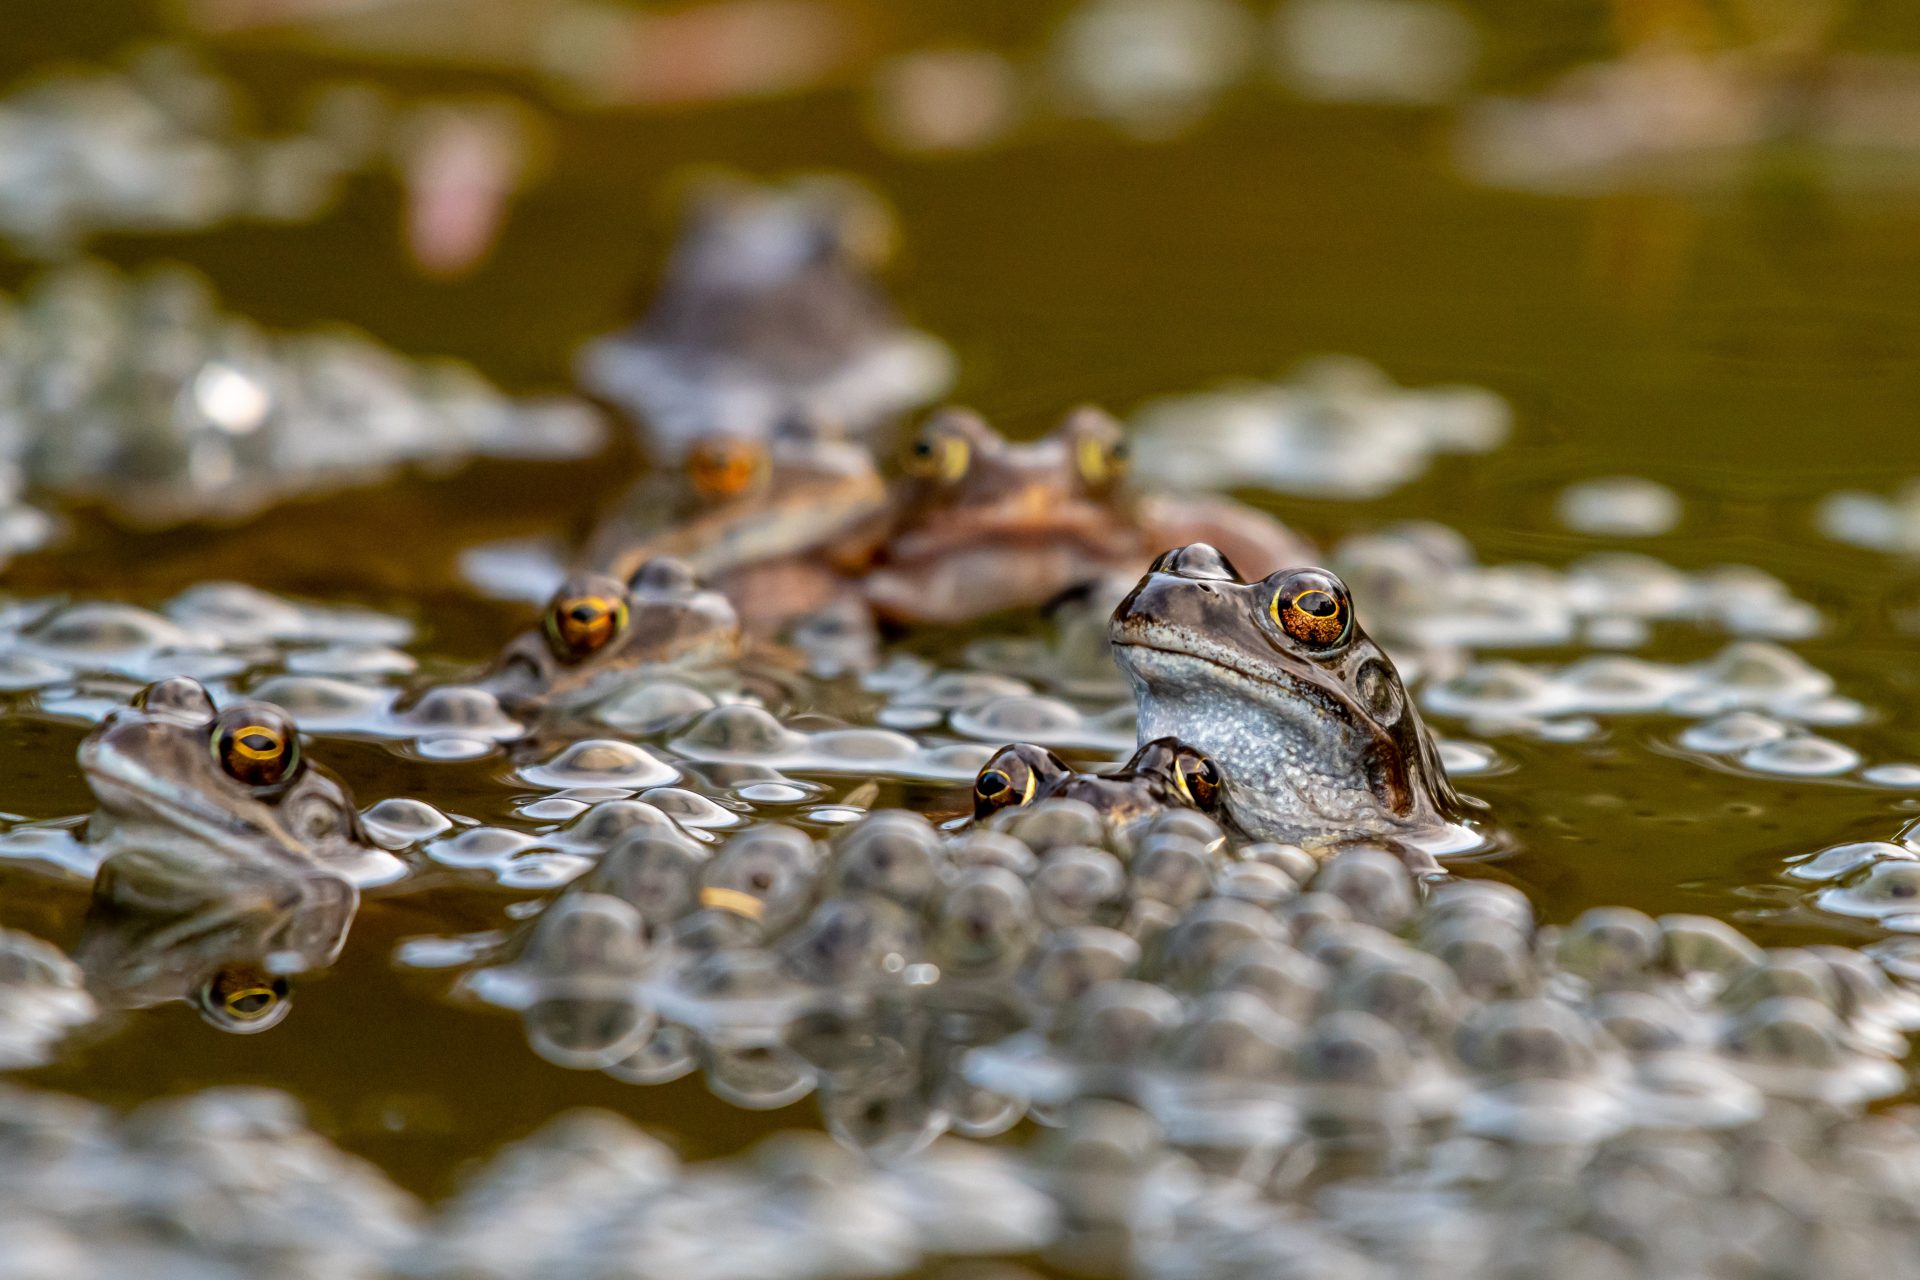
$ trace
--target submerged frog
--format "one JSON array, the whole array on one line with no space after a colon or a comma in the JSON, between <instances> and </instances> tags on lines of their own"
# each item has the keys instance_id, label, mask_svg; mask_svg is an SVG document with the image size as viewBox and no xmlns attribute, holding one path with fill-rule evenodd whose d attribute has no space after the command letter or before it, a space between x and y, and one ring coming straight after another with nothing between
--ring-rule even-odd
<instances>
[{"instance_id":1,"label":"submerged frog","mask_svg":"<svg viewBox=\"0 0 1920 1280\"><path fill-rule=\"evenodd\" d=\"M1221 799L1227 818L1252 838L1321 846L1347 839L1407 837L1444 830L1463 810L1423 723L1390 660L1356 623L1348 590L1336 576L1318 568L1289 568L1248 584L1215 547L1198 543L1162 555L1114 613L1109 633L1117 661L1135 690L1142 742L1175 735L1211 755L1228 777Z\"/></svg>"},{"instance_id":2,"label":"submerged frog","mask_svg":"<svg viewBox=\"0 0 1920 1280\"><path fill-rule=\"evenodd\" d=\"M565 582L546 607L538 624L511 640L478 684L514 714L583 710L632 686L639 674L671 668L689 671L730 665L744 653L740 620L726 597L703 586L683 562L661 558L642 565L629 581L598 574L576 575Z\"/></svg>"},{"instance_id":3,"label":"submerged frog","mask_svg":"<svg viewBox=\"0 0 1920 1280\"><path fill-rule=\"evenodd\" d=\"M1201 750L1169 736L1146 742L1120 768L1104 775L1077 771L1050 750L1031 744L1014 744L1001 748L977 774L973 792L975 821L984 821L995 814L1055 797L1085 801L1110 822L1119 825L1168 807L1190 807L1212 815L1218 811L1223 777L1220 768Z\"/></svg>"},{"instance_id":4,"label":"submerged frog","mask_svg":"<svg viewBox=\"0 0 1920 1280\"><path fill-rule=\"evenodd\" d=\"M645 317L630 331L591 342L580 355L579 375L586 388L632 412L657 456L676 460L694 443L717 433L763 438L795 411L839 423L858 436L878 429L943 392L952 379L953 356L938 339L904 328L872 275L892 254L892 217L877 197L851 181L813 176L775 187L717 177L695 188L658 293Z\"/></svg>"},{"instance_id":5,"label":"submerged frog","mask_svg":"<svg viewBox=\"0 0 1920 1280\"><path fill-rule=\"evenodd\" d=\"M858 595L851 576L870 554L887 508L887 488L868 449L791 419L767 441L745 436L712 436L693 445L679 473L650 478L635 489L593 535L583 559L595 571L627 580L648 560L674 556L731 601L749 631L769 636L789 621Z\"/></svg>"},{"instance_id":6,"label":"submerged frog","mask_svg":"<svg viewBox=\"0 0 1920 1280\"><path fill-rule=\"evenodd\" d=\"M325 966L337 957L358 905L358 885L389 880L402 869L394 858L371 845L345 786L324 768L305 760L294 724L279 709L265 703L238 703L218 713L204 686L178 676L149 686L132 706L111 713L81 745L78 759L99 806L88 824L88 839L103 852L79 959L94 983L119 1004L143 1005L169 999L192 999L211 1020L229 1030L262 1030L283 1016L289 975Z\"/></svg>"},{"instance_id":7,"label":"submerged frog","mask_svg":"<svg viewBox=\"0 0 1920 1280\"><path fill-rule=\"evenodd\" d=\"M905 623L958 623L1004 610L1039 606L1116 572L1132 573L1154 551L1171 543L1210 538L1250 562L1277 566L1304 561L1310 550L1283 526L1264 514L1225 499L1141 493L1130 483L1127 440L1118 422L1096 408L1073 410L1053 432L1033 444L1011 444L974 413L958 409L943 410L926 421L906 456L907 478L897 496L889 533L865 582L866 597L880 616Z\"/></svg>"}]
</instances>

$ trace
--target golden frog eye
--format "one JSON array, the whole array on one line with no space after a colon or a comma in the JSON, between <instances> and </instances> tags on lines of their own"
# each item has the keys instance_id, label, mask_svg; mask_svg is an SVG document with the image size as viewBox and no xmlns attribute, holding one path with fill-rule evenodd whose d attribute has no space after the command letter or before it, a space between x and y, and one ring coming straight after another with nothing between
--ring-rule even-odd
<instances>
[{"instance_id":1,"label":"golden frog eye","mask_svg":"<svg viewBox=\"0 0 1920 1280\"><path fill-rule=\"evenodd\" d=\"M977 775L974 788L975 820L983 820L1004 809L1025 805L1033 799L1039 781L1036 772L1011 749L997 753Z\"/></svg>"},{"instance_id":2,"label":"golden frog eye","mask_svg":"<svg viewBox=\"0 0 1920 1280\"><path fill-rule=\"evenodd\" d=\"M301 758L297 734L291 722L272 708L257 706L239 706L224 712L216 722L212 738L212 750L217 763L229 776L250 787L271 787L280 785L297 774Z\"/></svg>"},{"instance_id":3,"label":"golden frog eye","mask_svg":"<svg viewBox=\"0 0 1920 1280\"><path fill-rule=\"evenodd\" d=\"M1077 469L1084 483L1095 489L1107 488L1124 479L1130 466L1130 448L1126 439L1118 436L1106 437L1088 434L1077 441L1075 447L1075 460Z\"/></svg>"},{"instance_id":4,"label":"golden frog eye","mask_svg":"<svg viewBox=\"0 0 1920 1280\"><path fill-rule=\"evenodd\" d=\"M1351 633L1352 615L1350 599L1344 585L1332 575L1316 569L1292 571L1281 578L1270 603L1270 614L1286 635L1304 647L1316 651L1332 650L1345 643Z\"/></svg>"},{"instance_id":5,"label":"golden frog eye","mask_svg":"<svg viewBox=\"0 0 1920 1280\"><path fill-rule=\"evenodd\" d=\"M1174 772L1176 784L1179 790L1196 808L1210 812L1216 807L1222 778L1219 768L1209 756L1195 749L1183 748L1177 756Z\"/></svg>"},{"instance_id":6,"label":"golden frog eye","mask_svg":"<svg viewBox=\"0 0 1920 1280\"><path fill-rule=\"evenodd\" d=\"M959 481L966 473L971 463L971 448L967 440L949 431L930 429L922 432L908 449L903 460L903 468L912 476L950 484Z\"/></svg>"},{"instance_id":7,"label":"golden frog eye","mask_svg":"<svg viewBox=\"0 0 1920 1280\"><path fill-rule=\"evenodd\" d=\"M626 600L621 595L609 591L561 595L551 604L545 622L546 633L551 649L563 660L574 661L583 659L602 649L624 631L628 624L629 612Z\"/></svg>"},{"instance_id":8,"label":"golden frog eye","mask_svg":"<svg viewBox=\"0 0 1920 1280\"><path fill-rule=\"evenodd\" d=\"M705 441L694 446L687 459L687 474L694 489L702 497L713 500L736 497L747 491L763 473L767 460L766 451L759 443L747 440L722 439Z\"/></svg>"},{"instance_id":9,"label":"golden frog eye","mask_svg":"<svg viewBox=\"0 0 1920 1280\"><path fill-rule=\"evenodd\" d=\"M206 982L199 995L199 1003L206 1014L215 1024L231 1031L263 1030L277 1022L285 1010L291 987L285 977L262 973L256 968L244 967L219 972Z\"/></svg>"}]
</instances>

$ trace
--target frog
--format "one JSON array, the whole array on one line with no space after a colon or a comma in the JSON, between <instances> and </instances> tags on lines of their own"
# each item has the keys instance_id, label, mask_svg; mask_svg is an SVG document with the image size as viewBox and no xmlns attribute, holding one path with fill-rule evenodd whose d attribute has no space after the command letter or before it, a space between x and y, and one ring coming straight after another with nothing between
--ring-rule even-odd
<instances>
[{"instance_id":1,"label":"frog","mask_svg":"<svg viewBox=\"0 0 1920 1280\"><path fill-rule=\"evenodd\" d=\"M493 663L473 683L493 695L510 714L525 718L586 710L633 686L638 675L669 670L692 672L731 666L744 654L743 630L737 613L724 595L705 586L686 563L666 556L646 561L626 580L599 573L577 573L562 583L534 624L509 640Z\"/></svg>"},{"instance_id":2,"label":"frog","mask_svg":"<svg viewBox=\"0 0 1920 1280\"><path fill-rule=\"evenodd\" d=\"M358 907L360 887L392 879L405 868L370 840L344 782L305 756L296 727L280 708L261 702L237 702L218 712L206 687L189 677L175 677L149 685L126 707L110 712L79 747L78 762L98 805L87 825L87 840L101 855L79 958L92 983L120 1004L135 1006L186 998L226 1031L262 1031L284 1017L291 974L324 967L337 958Z\"/></svg>"},{"instance_id":3,"label":"frog","mask_svg":"<svg viewBox=\"0 0 1920 1280\"><path fill-rule=\"evenodd\" d=\"M889 502L888 489L871 451L818 422L790 417L766 440L743 434L714 434L692 445L680 465L650 476L629 492L591 536L580 561L586 570L626 580L651 558L676 557L731 602L749 636L770 638L781 634L794 620L838 607L859 607L856 576L882 534Z\"/></svg>"},{"instance_id":4,"label":"frog","mask_svg":"<svg viewBox=\"0 0 1920 1280\"><path fill-rule=\"evenodd\" d=\"M927 418L906 452L888 531L864 580L864 597L882 620L905 625L957 624L1007 610L1043 606L1089 584L1137 573L1139 564L1170 543L1213 538L1250 562L1276 566L1305 562L1312 549L1275 518L1225 498L1148 493L1131 482L1127 437L1119 422L1095 406L1071 410L1051 432L1030 444L1011 443L973 411L955 406Z\"/></svg>"},{"instance_id":5,"label":"frog","mask_svg":"<svg viewBox=\"0 0 1920 1280\"><path fill-rule=\"evenodd\" d=\"M885 432L910 411L942 394L953 379L954 357L943 342L905 326L874 277L892 256L896 237L891 212L875 194L850 179L821 175L763 184L737 175L712 173L688 183L679 232L656 293L641 319L627 331L593 340L579 354L576 373L584 388L628 413L654 457L676 462L696 443L717 433L763 438L794 411L830 418L856 437Z\"/></svg>"},{"instance_id":6,"label":"frog","mask_svg":"<svg viewBox=\"0 0 1920 1280\"><path fill-rule=\"evenodd\" d=\"M1460 823L1469 808L1447 777L1439 752L1390 658L1359 626L1348 587L1332 572L1313 566L1290 566L1248 583L1220 550L1203 542L1162 553L1112 614L1108 635L1116 661L1134 691L1141 743L1174 735L1210 756L1226 775L1219 802L1228 822L1248 838L1322 848L1353 840L1418 841Z\"/></svg>"},{"instance_id":7,"label":"frog","mask_svg":"<svg viewBox=\"0 0 1920 1280\"><path fill-rule=\"evenodd\" d=\"M1144 742L1126 762L1107 774L1077 771L1051 750L1032 744L1010 744L999 749L980 770L973 787L974 822L984 822L996 815L1057 797L1087 802L1111 824L1120 826L1168 808L1187 807L1212 815L1218 812L1223 776L1219 767L1206 753L1172 736Z\"/></svg>"}]
</instances>

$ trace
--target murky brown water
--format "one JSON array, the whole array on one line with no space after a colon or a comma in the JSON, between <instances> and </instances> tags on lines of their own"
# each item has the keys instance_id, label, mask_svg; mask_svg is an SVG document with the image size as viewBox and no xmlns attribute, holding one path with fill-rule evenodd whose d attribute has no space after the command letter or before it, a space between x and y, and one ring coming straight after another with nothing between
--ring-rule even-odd
<instances>
[{"instance_id":1,"label":"murky brown water","mask_svg":"<svg viewBox=\"0 0 1920 1280\"><path fill-rule=\"evenodd\" d=\"M1820 539L1812 504L1839 487L1884 488L1920 466L1912 415L1920 394L1920 196L1843 197L1776 173L1707 197L1534 198L1472 189L1447 172L1444 112L1312 107L1243 92L1188 138L1158 146L1124 141L1089 124L977 157L906 162L872 144L851 90L671 115L560 117L553 177L519 201L496 259L462 284L423 283L401 264L394 193L380 181L357 182L340 212L312 227L105 240L99 250L118 264L177 257L209 272L229 306L277 326L349 320L402 350L453 352L511 388L565 385L571 346L622 321L662 255L657 188L683 162L719 160L757 171L836 166L872 178L897 204L908 247L895 290L914 322L950 340L962 360L958 395L1013 433L1036 433L1077 400L1115 408L1233 376L1272 376L1319 351L1363 353L1403 381L1480 383L1513 401L1513 441L1485 458L1447 460L1392 497L1363 503L1260 500L1324 542L1395 519L1436 518L1466 534L1483 560L1560 564L1608 544L1559 529L1549 495L1580 477L1628 472L1671 484L1688 502L1679 530L1634 546L1685 569L1730 561L1764 567L1825 613L1827 629L1794 648L1877 713L1868 725L1831 731L1872 761L1920 760L1920 569ZM276 1083L308 1101L319 1127L419 1191L442 1192L460 1165L573 1105L605 1105L673 1135L690 1155L732 1152L774 1128L815 1123L809 1103L758 1115L723 1105L695 1078L648 1090L542 1063L511 1016L445 1003L443 977L395 970L397 941L496 926L514 894L447 876L371 893L339 965L301 988L295 1017L263 1037L223 1037L181 1005L125 1016L28 1081L120 1104L219 1082ZM1920 809L1909 793L1718 772L1661 748L1675 721L1624 717L1580 745L1500 739L1510 770L1469 781L1515 846L1483 871L1522 884L1554 921L1601 902L1735 918L1767 942L1866 937L1829 919L1756 917L1782 859L1847 839L1888 838ZM418 619L423 657L475 661L518 624L518 610L474 599L451 571L456 549L491 538L577 526L627 478L630 456L585 465L479 465L457 476L285 506L239 528L132 537L85 517L73 543L8 570L9 590L158 602L189 583L226 576L292 595L361 602ZM0 721L0 809L33 819L85 813L90 800L71 763L79 727L12 717ZM319 751L368 802L411 795L464 815L500 814L510 795L485 768L401 761L383 748L327 742ZM132 7L29 3L0 46L7 69L109 48L143 28ZM1588 45L1587 4L1504 5L1491 68L1518 81ZM70 945L86 895L27 869L0 868L0 920ZM274 101L340 66L276 52L227 54L225 66ZM947 6L914 22L1024 40L1028 5ZM1710 655L1721 639L1670 626L1647 653L1668 661ZM1861 20L1883 42L1920 41L1920 22L1887 6ZM398 83L466 83L459 77L401 75ZM8 261L0 286L28 275Z\"/></svg>"}]
</instances>

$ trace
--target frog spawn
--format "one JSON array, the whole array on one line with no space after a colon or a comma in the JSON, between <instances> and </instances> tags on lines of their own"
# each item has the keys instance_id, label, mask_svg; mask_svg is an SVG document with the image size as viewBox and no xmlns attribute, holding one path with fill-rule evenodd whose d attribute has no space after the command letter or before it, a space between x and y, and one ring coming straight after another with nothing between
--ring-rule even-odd
<instances>
[{"instance_id":1,"label":"frog spawn","mask_svg":"<svg viewBox=\"0 0 1920 1280\"><path fill-rule=\"evenodd\" d=\"M1392 852L1356 847L1322 865L1288 845L1231 846L1205 815L1173 810L1116 830L1081 802L1048 801L947 836L907 813L879 812L821 844L790 828L751 827L715 850L648 831L617 847L530 926L516 958L469 975L471 992L522 1014L533 1047L554 1061L646 1084L701 1071L712 1090L735 1105L779 1107L815 1091L830 1133L878 1154L916 1149L945 1129L988 1137L1027 1115L1056 1124L1087 1096L1126 1100L1149 1116L1156 1135L1208 1170L1270 1169L1304 1159L1402 1160L1461 1141L1590 1149L1644 1132L1745 1133L1783 1107L1851 1111L1905 1087L1898 1063L1920 1004L1861 954L1834 948L1764 952L1713 919L1600 909L1561 929L1540 929L1522 895L1487 881L1449 881L1425 891Z\"/></svg>"}]
</instances>

